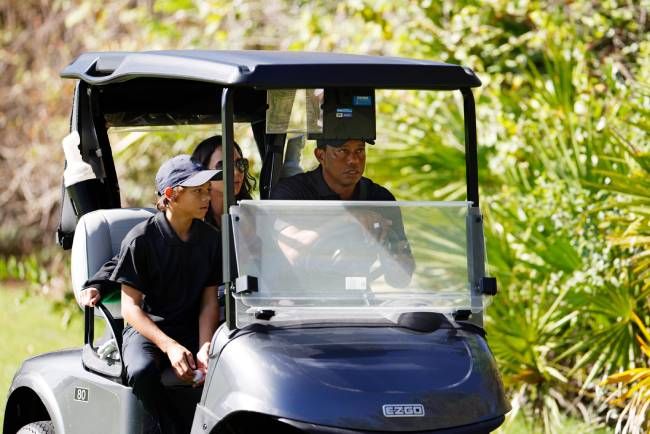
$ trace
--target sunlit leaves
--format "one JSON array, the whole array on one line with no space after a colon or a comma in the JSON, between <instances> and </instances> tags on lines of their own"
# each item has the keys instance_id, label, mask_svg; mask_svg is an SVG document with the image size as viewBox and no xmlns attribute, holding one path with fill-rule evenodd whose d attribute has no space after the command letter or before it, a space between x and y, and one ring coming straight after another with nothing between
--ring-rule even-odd
<instances>
[{"instance_id":1,"label":"sunlit leaves","mask_svg":"<svg viewBox=\"0 0 650 434\"><path fill-rule=\"evenodd\" d=\"M377 37L374 27L390 28L393 38L383 41L382 52L467 64L478 72L485 86L477 92L478 131L481 156L482 201L486 210L488 255L492 272L499 278L501 291L489 311L490 342L510 385L525 384L529 400L537 407L536 415L546 423L546 429L558 428L558 406L570 406L563 396L595 387L594 379L619 367L639 363L630 315L648 309L644 293L648 288L650 257L646 243L648 204L637 199L647 194L647 158L647 120L648 100L642 86L630 93L638 65L650 56L630 56L643 50L647 42L636 45L638 22L634 17L639 10L628 4L581 2L560 2L546 9L534 3L497 0L482 3L466 1L450 3L425 2L389 7L380 2L354 1L342 12L353 23L360 19L367 30L358 37L342 38L336 48L347 49L351 40L371 44ZM462 178L462 118L452 104L441 105L435 97L401 99L378 107L387 120L380 122L387 161L370 154L368 174L392 187L401 198L463 198ZM320 20L324 34L333 31L327 19ZM629 51L621 41L631 41ZM549 317L538 312L548 308Z\"/></svg>"},{"instance_id":2,"label":"sunlit leaves","mask_svg":"<svg viewBox=\"0 0 650 434\"><path fill-rule=\"evenodd\" d=\"M622 415L627 417L620 417L617 426L617 432L637 434L643 432L644 426L647 430L649 426L646 420L650 406L650 367L629 369L616 374L611 375L602 383L612 385L621 383L625 389L615 392L609 397L609 401L614 404L623 406L623 410ZM638 329L639 333L637 338L640 348L646 357L650 359L650 331L636 314L632 318Z\"/></svg>"},{"instance_id":3,"label":"sunlit leaves","mask_svg":"<svg viewBox=\"0 0 650 434\"><path fill-rule=\"evenodd\" d=\"M650 35L647 1L565 1L489 0L429 1L357 0L337 3L323 0L115 0L108 2L61 0L52 2L7 0L0 5L0 81L0 128L3 132L0 165L8 180L0 196L3 212L0 233L3 249L31 246L34 239L51 241L57 214L62 163L59 141L67 132L72 86L57 78L59 70L82 51L194 48L217 49L300 49L393 55L461 63L475 70L484 84L476 90L480 176L490 271L499 279L500 292L488 310L488 338L511 390L524 390L525 411L549 428L560 424L559 410L581 408L584 415L601 376L646 363L633 337L640 332L634 315L649 323L650 269ZM458 96L414 92L401 94L382 91L379 103L378 145L369 150L367 175L390 188L401 199L465 199L464 142L462 108ZM159 161L174 152L188 152L208 131L177 130L149 140L130 132L115 138L125 204L149 205L154 197L150 184ZM638 401L641 412L646 401Z\"/></svg>"}]
</instances>

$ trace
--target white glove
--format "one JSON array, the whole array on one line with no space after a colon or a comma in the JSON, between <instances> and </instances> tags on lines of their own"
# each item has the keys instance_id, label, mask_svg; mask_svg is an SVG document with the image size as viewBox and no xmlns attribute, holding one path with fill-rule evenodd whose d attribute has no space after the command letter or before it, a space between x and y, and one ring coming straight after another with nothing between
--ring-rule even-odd
<instances>
[{"instance_id":1,"label":"white glove","mask_svg":"<svg viewBox=\"0 0 650 434\"><path fill-rule=\"evenodd\" d=\"M109 359L118 360L120 359L116 341L114 339L110 339L104 343L98 348L97 353L101 359Z\"/></svg>"},{"instance_id":2,"label":"white glove","mask_svg":"<svg viewBox=\"0 0 650 434\"><path fill-rule=\"evenodd\" d=\"M197 369L193 371L194 374L193 379L193 383L197 383L203 380L204 376L205 376L203 372L203 371Z\"/></svg>"}]
</instances>

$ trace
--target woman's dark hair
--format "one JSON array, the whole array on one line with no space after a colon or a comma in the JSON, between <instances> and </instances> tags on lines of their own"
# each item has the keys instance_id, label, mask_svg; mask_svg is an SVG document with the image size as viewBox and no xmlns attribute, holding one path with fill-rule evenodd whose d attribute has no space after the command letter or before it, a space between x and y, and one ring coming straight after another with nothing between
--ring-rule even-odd
<instances>
[{"instance_id":1,"label":"woman's dark hair","mask_svg":"<svg viewBox=\"0 0 650 434\"><path fill-rule=\"evenodd\" d=\"M222 147L222 138L219 134L205 139L199 143L192 153L191 158L200 163L206 168L213 169L212 167L209 167L210 160L215 150ZM240 191L235 197L236 200L252 199L250 192L255 188L256 180L247 171L244 175L244 180ZM208 212L205 221L215 227L219 228L220 226L213 216L212 212ZM233 143L240 156L244 157L241 148L235 141Z\"/></svg>"},{"instance_id":2,"label":"woman's dark hair","mask_svg":"<svg viewBox=\"0 0 650 434\"><path fill-rule=\"evenodd\" d=\"M208 169L213 169L212 167L208 167L211 157L215 150L222 147L222 137L219 135L215 135L204 140L197 145L191 156L195 160L199 162ZM239 192L235 197L236 200L252 199L251 192L256 187L256 179L247 172L244 175L244 179L242 187ZM235 142L233 142L236 150L238 151L239 155L243 157L243 153L240 146Z\"/></svg>"}]
</instances>

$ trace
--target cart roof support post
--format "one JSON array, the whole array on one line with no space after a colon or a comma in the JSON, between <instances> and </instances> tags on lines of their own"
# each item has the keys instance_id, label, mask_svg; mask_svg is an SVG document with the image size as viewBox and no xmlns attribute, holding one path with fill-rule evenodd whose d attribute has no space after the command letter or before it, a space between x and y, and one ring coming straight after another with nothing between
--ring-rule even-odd
<instances>
[{"instance_id":1,"label":"cart roof support post","mask_svg":"<svg viewBox=\"0 0 650 434\"><path fill-rule=\"evenodd\" d=\"M234 151L234 129L233 125L234 121L233 108L233 89L229 88L224 88L222 93L221 106L222 132L222 160L224 189L223 200L223 211L221 223L222 237L223 275L223 279L225 286L225 321L227 326L231 331L236 327L235 306L235 301L231 293L231 284L236 276L233 275L234 269L231 263L231 249L233 244L231 239L232 235L229 211L231 205L235 204L233 188L234 169L233 159Z\"/></svg>"},{"instance_id":2,"label":"cart roof support post","mask_svg":"<svg viewBox=\"0 0 650 434\"><path fill-rule=\"evenodd\" d=\"M466 171L467 193L467 200L472 202L472 206L479 207L478 165L477 147L476 124L475 103L473 94L470 88L462 88L460 90L463 96L464 106L465 145Z\"/></svg>"}]
</instances>

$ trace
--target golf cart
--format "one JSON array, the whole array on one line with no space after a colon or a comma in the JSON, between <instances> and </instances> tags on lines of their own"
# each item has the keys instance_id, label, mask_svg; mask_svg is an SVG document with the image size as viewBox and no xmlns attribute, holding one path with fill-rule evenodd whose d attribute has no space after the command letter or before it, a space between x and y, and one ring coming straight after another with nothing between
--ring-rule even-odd
<instances>
[{"instance_id":1,"label":"golf cart","mask_svg":"<svg viewBox=\"0 0 650 434\"><path fill-rule=\"evenodd\" d=\"M93 175L73 184L65 180L58 240L64 249L72 249L72 285L77 295L88 278L118 251L124 234L155 211L144 208L121 208L120 189L109 134L111 128L210 125L223 136L224 212L221 224L225 294L225 320L212 338L209 369L203 389L194 389L162 377L192 418L191 433L488 433L501 425L509 407L483 328L483 308L496 291L496 281L486 275L482 219L479 207L475 106L471 88L481 85L471 69L443 63L399 58L318 53L255 51L163 51L84 53L64 69L61 76L77 80L71 119L74 149ZM267 201L288 166L290 135L299 130L306 139L376 138L376 108L382 92L395 90L460 91L464 109L467 199L461 202L353 201ZM126 383L120 355L122 322L118 297L105 297L96 308L85 308L84 348L49 353L26 360L13 379L5 411L4 433L142 433L144 411ZM260 200L234 201L234 126L249 125L262 165L259 180ZM95 341L94 317L106 321L106 337ZM396 259L394 245L400 245L408 260ZM113 339L115 350L106 358L105 344ZM381 153L382 139L370 151ZM76 157L68 148L67 165ZM299 233L310 233L310 243Z\"/></svg>"}]
</instances>

